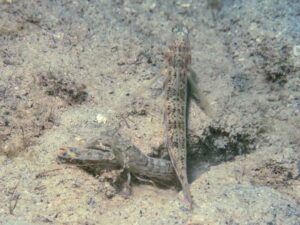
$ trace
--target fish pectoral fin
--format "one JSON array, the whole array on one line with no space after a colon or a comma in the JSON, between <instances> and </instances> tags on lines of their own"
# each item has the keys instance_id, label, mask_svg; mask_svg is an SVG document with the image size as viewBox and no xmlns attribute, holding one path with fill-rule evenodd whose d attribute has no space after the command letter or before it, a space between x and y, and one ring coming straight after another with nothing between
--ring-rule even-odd
<instances>
[{"instance_id":1,"label":"fish pectoral fin","mask_svg":"<svg viewBox=\"0 0 300 225\"><path fill-rule=\"evenodd\" d=\"M207 98L205 96L197 86L197 79L196 74L191 68L188 77L188 95L195 101L197 105L205 114L209 116L211 114L211 110L210 105Z\"/></svg>"}]
</instances>

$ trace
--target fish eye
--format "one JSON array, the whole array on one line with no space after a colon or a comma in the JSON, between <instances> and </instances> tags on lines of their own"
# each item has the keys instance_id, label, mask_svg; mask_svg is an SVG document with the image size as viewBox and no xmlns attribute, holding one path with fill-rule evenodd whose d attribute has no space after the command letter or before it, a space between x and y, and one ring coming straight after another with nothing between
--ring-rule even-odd
<instances>
[{"instance_id":1,"label":"fish eye","mask_svg":"<svg viewBox=\"0 0 300 225\"><path fill-rule=\"evenodd\" d=\"M178 32L176 31L177 29L177 27L173 27L172 30L173 34L174 33Z\"/></svg>"},{"instance_id":2,"label":"fish eye","mask_svg":"<svg viewBox=\"0 0 300 225\"><path fill-rule=\"evenodd\" d=\"M182 28L182 31L186 34L188 34L188 30L184 25Z\"/></svg>"},{"instance_id":3,"label":"fish eye","mask_svg":"<svg viewBox=\"0 0 300 225\"><path fill-rule=\"evenodd\" d=\"M172 29L172 32L175 33L179 33L183 35L183 36L188 34L188 30L187 27L183 26L185 25L180 24L176 24Z\"/></svg>"}]
</instances>

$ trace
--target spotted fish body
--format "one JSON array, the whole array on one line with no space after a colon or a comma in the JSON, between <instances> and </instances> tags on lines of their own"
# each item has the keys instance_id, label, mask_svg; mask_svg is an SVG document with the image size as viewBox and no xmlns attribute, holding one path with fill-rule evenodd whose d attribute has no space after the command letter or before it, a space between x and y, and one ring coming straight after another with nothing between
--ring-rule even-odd
<instances>
[{"instance_id":1,"label":"spotted fish body","mask_svg":"<svg viewBox=\"0 0 300 225\"><path fill-rule=\"evenodd\" d=\"M187 94L189 69L191 64L191 53L188 35L188 31L185 27L177 26L173 30L172 39L171 43L165 55L166 65L166 73L167 77L164 86L166 98L165 103L164 121L165 125L165 137L169 155L178 178L181 184L185 200L187 200L191 208L192 205L192 200L187 175L187 130Z\"/></svg>"}]
</instances>

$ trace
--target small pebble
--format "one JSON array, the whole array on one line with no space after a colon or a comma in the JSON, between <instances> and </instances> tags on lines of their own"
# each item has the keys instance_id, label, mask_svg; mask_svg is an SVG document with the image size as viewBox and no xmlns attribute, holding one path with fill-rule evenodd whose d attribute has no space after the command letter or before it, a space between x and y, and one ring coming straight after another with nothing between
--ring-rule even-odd
<instances>
[{"instance_id":1,"label":"small pebble","mask_svg":"<svg viewBox=\"0 0 300 225\"><path fill-rule=\"evenodd\" d=\"M107 119L104 115L100 114L98 114L96 118L98 123L101 124L101 123L106 124L107 123Z\"/></svg>"},{"instance_id":2,"label":"small pebble","mask_svg":"<svg viewBox=\"0 0 300 225\"><path fill-rule=\"evenodd\" d=\"M295 45L293 48L293 52L294 56L298 57L299 55L300 57L300 45Z\"/></svg>"}]
</instances>

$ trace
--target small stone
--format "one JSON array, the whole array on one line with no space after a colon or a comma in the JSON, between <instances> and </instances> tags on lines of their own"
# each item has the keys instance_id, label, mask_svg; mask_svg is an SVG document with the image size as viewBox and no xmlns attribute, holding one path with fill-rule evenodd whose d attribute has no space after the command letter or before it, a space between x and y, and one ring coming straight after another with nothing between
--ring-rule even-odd
<instances>
[{"instance_id":1,"label":"small stone","mask_svg":"<svg viewBox=\"0 0 300 225\"><path fill-rule=\"evenodd\" d=\"M104 115L100 114L98 114L96 118L98 123L100 124L104 123L102 124L105 124L107 123L107 119Z\"/></svg>"},{"instance_id":2,"label":"small stone","mask_svg":"<svg viewBox=\"0 0 300 225\"><path fill-rule=\"evenodd\" d=\"M64 33L60 32L58 32L54 34L53 37L55 41L59 41L63 40L64 36Z\"/></svg>"},{"instance_id":3,"label":"small stone","mask_svg":"<svg viewBox=\"0 0 300 225\"><path fill-rule=\"evenodd\" d=\"M294 56L298 57L299 55L300 57L300 45L295 45L293 48L293 52Z\"/></svg>"}]
</instances>

